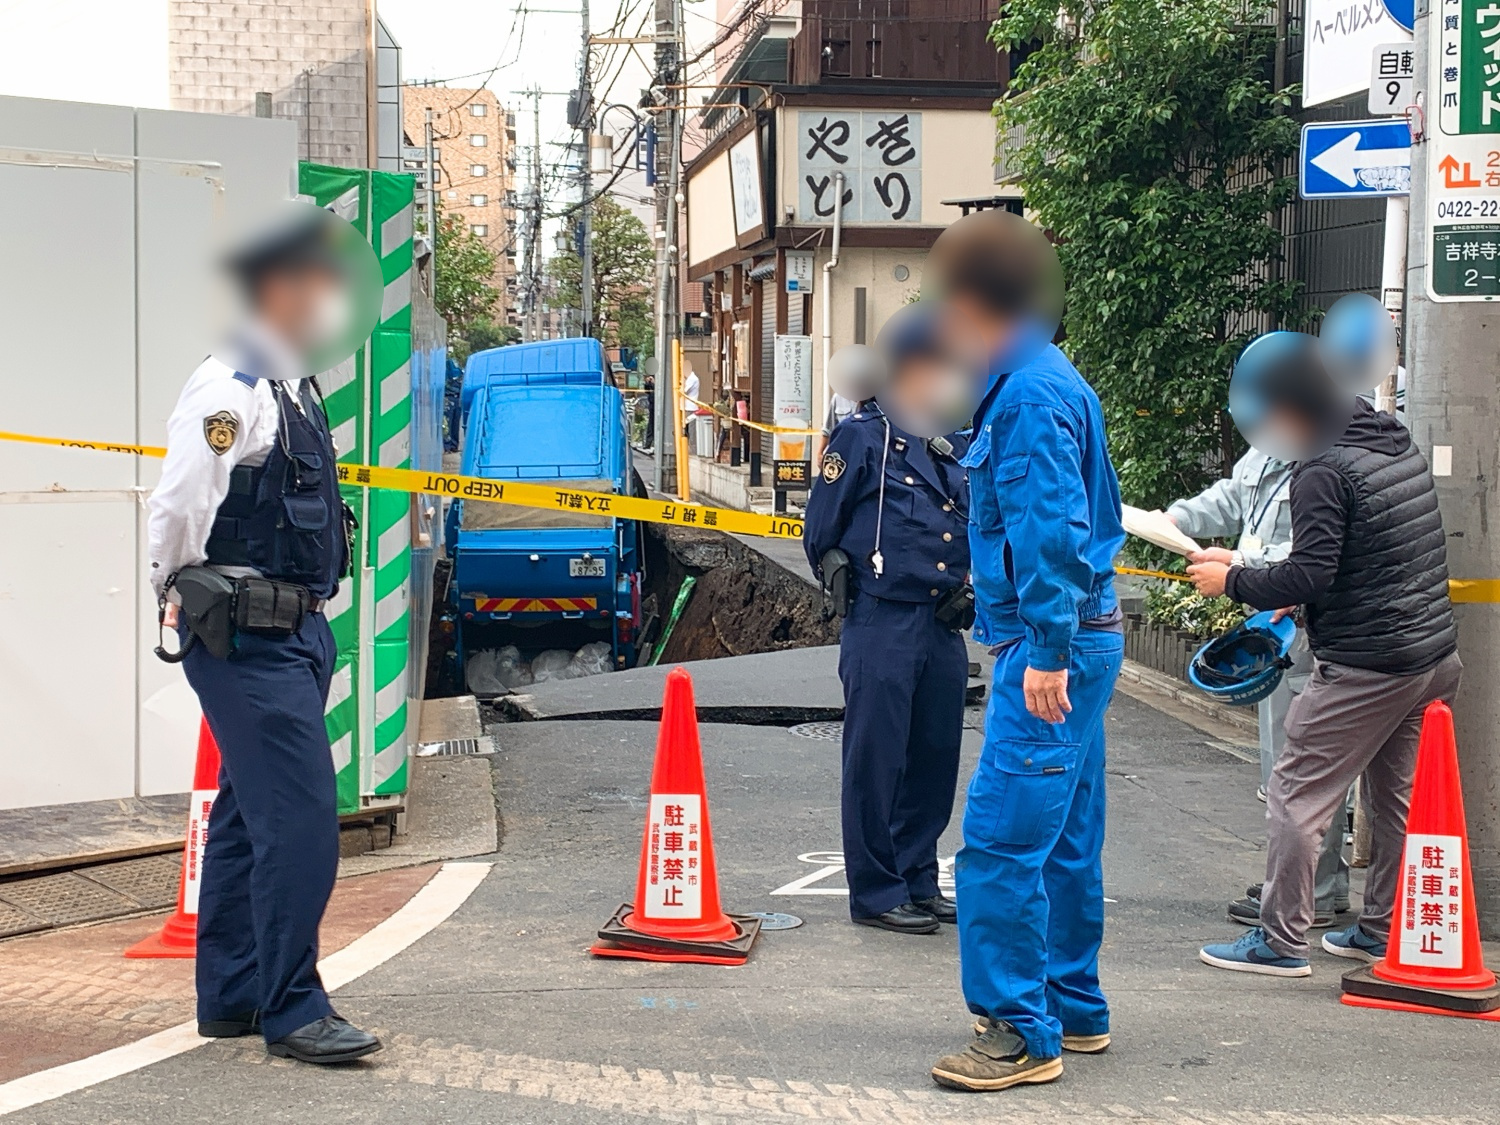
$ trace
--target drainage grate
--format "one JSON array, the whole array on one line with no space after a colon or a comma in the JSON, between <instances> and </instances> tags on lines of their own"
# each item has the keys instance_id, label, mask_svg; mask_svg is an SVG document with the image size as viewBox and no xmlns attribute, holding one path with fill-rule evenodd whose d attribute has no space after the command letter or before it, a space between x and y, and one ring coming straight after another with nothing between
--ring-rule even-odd
<instances>
[{"instance_id":1,"label":"drainage grate","mask_svg":"<svg viewBox=\"0 0 1500 1125\"><path fill-rule=\"evenodd\" d=\"M419 757L442 756L459 756L491 754L497 752L491 735L475 738L457 739L419 744L416 753Z\"/></svg>"},{"instance_id":2,"label":"drainage grate","mask_svg":"<svg viewBox=\"0 0 1500 1125\"><path fill-rule=\"evenodd\" d=\"M9 937L49 928L48 923L4 902L0 902L0 938Z\"/></svg>"},{"instance_id":3,"label":"drainage grate","mask_svg":"<svg viewBox=\"0 0 1500 1125\"><path fill-rule=\"evenodd\" d=\"M843 723L839 721L820 721L798 724L787 728L790 734L805 738L828 741L842 741Z\"/></svg>"},{"instance_id":4,"label":"drainage grate","mask_svg":"<svg viewBox=\"0 0 1500 1125\"><path fill-rule=\"evenodd\" d=\"M175 906L181 874L182 858L180 852L174 852L101 865L77 872L81 876L132 899L144 908L166 908Z\"/></svg>"},{"instance_id":5,"label":"drainage grate","mask_svg":"<svg viewBox=\"0 0 1500 1125\"><path fill-rule=\"evenodd\" d=\"M79 922L131 913L141 909L131 898L72 873L54 875L0 884L0 902L16 907L55 926L68 925Z\"/></svg>"}]
</instances>

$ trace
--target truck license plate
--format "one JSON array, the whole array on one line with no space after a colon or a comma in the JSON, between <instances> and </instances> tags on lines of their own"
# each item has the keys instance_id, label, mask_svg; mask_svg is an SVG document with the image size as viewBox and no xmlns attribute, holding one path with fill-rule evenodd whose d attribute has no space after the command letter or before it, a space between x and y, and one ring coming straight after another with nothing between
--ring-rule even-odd
<instances>
[{"instance_id":1,"label":"truck license plate","mask_svg":"<svg viewBox=\"0 0 1500 1125\"><path fill-rule=\"evenodd\" d=\"M604 577L606 573L605 560L601 558L571 558L569 562L569 575L574 578L589 577Z\"/></svg>"}]
</instances>

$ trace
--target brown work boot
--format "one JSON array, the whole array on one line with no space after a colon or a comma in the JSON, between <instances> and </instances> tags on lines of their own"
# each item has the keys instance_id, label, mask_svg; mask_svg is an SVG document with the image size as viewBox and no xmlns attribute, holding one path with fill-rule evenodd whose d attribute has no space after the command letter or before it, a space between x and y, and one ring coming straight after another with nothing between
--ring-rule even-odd
<instances>
[{"instance_id":1,"label":"brown work boot","mask_svg":"<svg viewBox=\"0 0 1500 1125\"><path fill-rule=\"evenodd\" d=\"M998 1019L992 1022L962 1053L944 1056L933 1067L931 1073L937 1084L954 1089L979 1092L1001 1090L1019 1084L1037 1084L1053 1081L1063 1072L1062 1058L1038 1059L1029 1056L1025 1042L1009 1023Z\"/></svg>"}]
</instances>

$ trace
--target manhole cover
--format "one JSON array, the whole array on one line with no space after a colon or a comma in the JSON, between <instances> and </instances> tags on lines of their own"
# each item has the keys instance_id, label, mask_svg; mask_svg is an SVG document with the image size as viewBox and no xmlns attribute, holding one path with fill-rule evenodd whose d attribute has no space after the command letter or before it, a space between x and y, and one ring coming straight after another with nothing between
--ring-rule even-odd
<instances>
[{"instance_id":1,"label":"manhole cover","mask_svg":"<svg viewBox=\"0 0 1500 1125\"><path fill-rule=\"evenodd\" d=\"M800 737L828 741L841 741L842 737L843 725L842 721L819 721L799 724L789 727L789 733Z\"/></svg>"},{"instance_id":2,"label":"manhole cover","mask_svg":"<svg viewBox=\"0 0 1500 1125\"><path fill-rule=\"evenodd\" d=\"M420 757L437 756L459 756L493 754L496 748L490 735L476 738L457 739L419 744L415 755Z\"/></svg>"},{"instance_id":3,"label":"manhole cover","mask_svg":"<svg viewBox=\"0 0 1500 1125\"><path fill-rule=\"evenodd\" d=\"M785 913L773 912L753 912L752 916L762 920L761 925L761 930L783 930L797 928L803 924L803 920L799 917Z\"/></svg>"}]
</instances>

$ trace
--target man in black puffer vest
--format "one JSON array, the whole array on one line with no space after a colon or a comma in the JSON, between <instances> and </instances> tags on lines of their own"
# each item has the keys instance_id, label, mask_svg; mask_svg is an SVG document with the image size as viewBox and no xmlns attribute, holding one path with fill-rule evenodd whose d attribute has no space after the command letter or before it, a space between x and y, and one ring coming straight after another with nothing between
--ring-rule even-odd
<instances>
[{"instance_id":1,"label":"man in black puffer vest","mask_svg":"<svg viewBox=\"0 0 1500 1125\"><path fill-rule=\"evenodd\" d=\"M1202 593L1226 595L1260 609L1302 606L1316 666L1308 687L1293 703L1286 721L1287 742L1268 787L1269 843L1260 927L1233 946L1208 946L1201 958L1216 967L1284 976L1309 976L1307 931L1314 917L1314 874L1320 841L1354 779L1362 777L1362 793L1372 817L1371 854L1362 915L1356 925L1322 939L1326 952L1370 962L1383 956L1390 929L1423 710L1434 699L1453 700L1462 673L1449 594L1445 542L1437 497L1427 463L1400 421L1358 400L1348 428L1329 451L1298 464L1291 479L1293 551L1285 561L1259 570L1200 561L1190 569Z\"/></svg>"}]
</instances>

